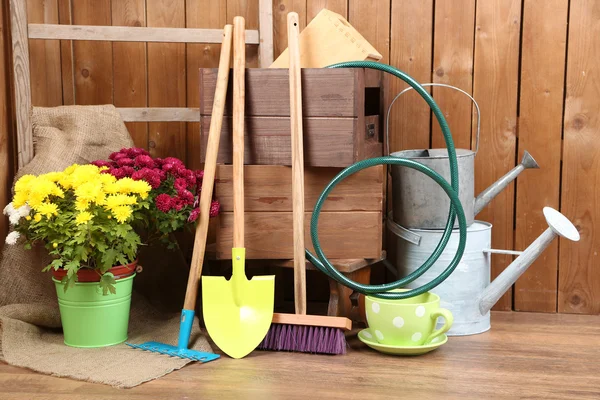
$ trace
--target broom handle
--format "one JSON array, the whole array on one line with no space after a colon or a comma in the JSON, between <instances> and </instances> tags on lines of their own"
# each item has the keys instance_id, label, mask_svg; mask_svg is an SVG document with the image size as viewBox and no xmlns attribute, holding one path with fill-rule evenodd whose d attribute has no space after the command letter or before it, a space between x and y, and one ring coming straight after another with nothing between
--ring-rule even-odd
<instances>
[{"instance_id":1,"label":"broom handle","mask_svg":"<svg viewBox=\"0 0 600 400\"><path fill-rule=\"evenodd\" d=\"M232 123L233 133L233 201L234 205L233 244L234 248L244 248L244 117L245 95L245 18L238 16L233 19L234 29L233 86L233 119Z\"/></svg>"},{"instance_id":2,"label":"broom handle","mask_svg":"<svg viewBox=\"0 0 600 400\"><path fill-rule=\"evenodd\" d=\"M206 152L204 172L200 197L199 212L199 220L195 235L192 259L188 280L184 305L184 309L194 310L196 301L199 281L202 271L207 239L216 167L222 123L227 90L230 68L232 33L232 25L225 25L219 64L217 81L212 111L212 115Z\"/></svg>"},{"instance_id":3,"label":"broom handle","mask_svg":"<svg viewBox=\"0 0 600 400\"><path fill-rule=\"evenodd\" d=\"M301 72L299 45L299 23L298 14L294 12L289 12L287 18L289 61L290 113L292 152L292 172L293 206L294 286L295 312L302 315L306 314L306 275L304 220L304 177L302 107Z\"/></svg>"}]
</instances>

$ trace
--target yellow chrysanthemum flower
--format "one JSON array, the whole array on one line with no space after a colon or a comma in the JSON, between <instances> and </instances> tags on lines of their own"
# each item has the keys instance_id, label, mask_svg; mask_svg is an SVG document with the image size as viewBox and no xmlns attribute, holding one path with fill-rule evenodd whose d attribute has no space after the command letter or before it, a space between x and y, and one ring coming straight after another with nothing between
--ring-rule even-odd
<instances>
[{"instance_id":1,"label":"yellow chrysanthemum flower","mask_svg":"<svg viewBox=\"0 0 600 400\"><path fill-rule=\"evenodd\" d=\"M123 223L130 217L132 213L132 209L128 206L119 206L112 209L112 212L115 218L118 222Z\"/></svg>"},{"instance_id":2,"label":"yellow chrysanthemum flower","mask_svg":"<svg viewBox=\"0 0 600 400\"><path fill-rule=\"evenodd\" d=\"M53 215L56 215L58 212L58 207L56 204L52 203L43 203L39 206L38 206L36 211L39 213L35 215L40 215L40 214L48 218Z\"/></svg>"},{"instance_id":3,"label":"yellow chrysanthemum flower","mask_svg":"<svg viewBox=\"0 0 600 400\"><path fill-rule=\"evenodd\" d=\"M137 199L133 196L126 195L122 194L113 195L107 196L105 203L105 208L108 210L113 210L119 206L130 205L134 205L137 203Z\"/></svg>"},{"instance_id":4,"label":"yellow chrysanthemum flower","mask_svg":"<svg viewBox=\"0 0 600 400\"><path fill-rule=\"evenodd\" d=\"M37 222L39 222L41 219L42 218L40 214L39 213L34 216L34 220Z\"/></svg>"},{"instance_id":5,"label":"yellow chrysanthemum flower","mask_svg":"<svg viewBox=\"0 0 600 400\"><path fill-rule=\"evenodd\" d=\"M78 225L86 223L91 220L92 220L93 216L90 212L84 211L77 214L76 219L76 224Z\"/></svg>"}]
</instances>

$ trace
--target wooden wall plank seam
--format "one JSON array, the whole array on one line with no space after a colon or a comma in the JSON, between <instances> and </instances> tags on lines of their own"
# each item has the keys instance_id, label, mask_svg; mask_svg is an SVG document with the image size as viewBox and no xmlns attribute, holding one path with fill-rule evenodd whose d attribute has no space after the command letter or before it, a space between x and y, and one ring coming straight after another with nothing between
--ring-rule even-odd
<instances>
[{"instance_id":1,"label":"wooden wall plank seam","mask_svg":"<svg viewBox=\"0 0 600 400\"><path fill-rule=\"evenodd\" d=\"M561 0L524 0L523 16L520 88L520 102L518 130L518 150L519 160L525 150L529 151L542 168L524 171L516 180L515 249L520 250L524 249L548 227L542 212L543 207L548 206L558 209L559 204L563 94L566 50L566 34L568 2ZM514 301L514 309L520 311L555 312L557 301L558 240L553 242L550 246L515 284Z\"/></svg>"}]
</instances>

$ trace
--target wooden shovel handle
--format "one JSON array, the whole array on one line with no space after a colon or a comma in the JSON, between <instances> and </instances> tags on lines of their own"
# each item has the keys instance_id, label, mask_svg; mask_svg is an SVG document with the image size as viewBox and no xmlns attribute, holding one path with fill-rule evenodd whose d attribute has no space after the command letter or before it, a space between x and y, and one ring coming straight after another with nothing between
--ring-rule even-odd
<instances>
[{"instance_id":1,"label":"wooden shovel handle","mask_svg":"<svg viewBox=\"0 0 600 400\"><path fill-rule=\"evenodd\" d=\"M225 25L219 64L217 81L213 105L211 122L208 139L199 208L199 221L196 229L191 266L187 285L184 308L190 310L194 310L195 306L199 281L202 271L207 239L216 167L227 90L230 68L232 36L232 25Z\"/></svg>"},{"instance_id":2,"label":"wooden shovel handle","mask_svg":"<svg viewBox=\"0 0 600 400\"><path fill-rule=\"evenodd\" d=\"M234 207L233 240L233 247L238 248L244 248L244 118L245 96L245 19L237 15L233 21L234 28L233 41L234 50L233 65L233 119L232 123L233 133L233 197Z\"/></svg>"},{"instance_id":3,"label":"wooden shovel handle","mask_svg":"<svg viewBox=\"0 0 600 400\"><path fill-rule=\"evenodd\" d=\"M301 70L299 44L299 24L298 13L290 12L287 17L289 60L290 118L291 127L292 159L292 184L293 206L294 284L295 312L302 315L306 314L306 275L304 220L304 171L303 148L302 103L301 76Z\"/></svg>"}]
</instances>

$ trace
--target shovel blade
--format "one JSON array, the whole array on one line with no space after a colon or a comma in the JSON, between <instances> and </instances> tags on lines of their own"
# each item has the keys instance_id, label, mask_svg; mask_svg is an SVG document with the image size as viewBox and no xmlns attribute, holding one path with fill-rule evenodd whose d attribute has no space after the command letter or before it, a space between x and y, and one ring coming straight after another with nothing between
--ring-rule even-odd
<instances>
[{"instance_id":1,"label":"shovel blade","mask_svg":"<svg viewBox=\"0 0 600 400\"><path fill-rule=\"evenodd\" d=\"M211 338L222 351L233 358L242 358L254 350L262 342L268 331L273 319L275 276L256 276L249 280L244 279L242 284L243 290L239 290L236 297L234 293L235 287L232 281L228 281L223 277L217 277L203 276L202 282L203 314L206 328Z\"/></svg>"}]
</instances>

